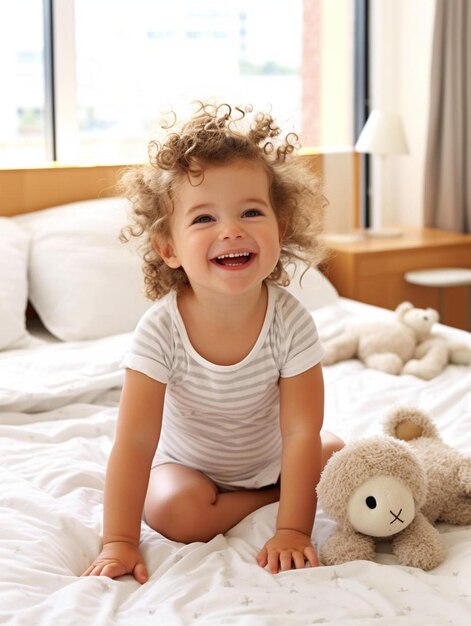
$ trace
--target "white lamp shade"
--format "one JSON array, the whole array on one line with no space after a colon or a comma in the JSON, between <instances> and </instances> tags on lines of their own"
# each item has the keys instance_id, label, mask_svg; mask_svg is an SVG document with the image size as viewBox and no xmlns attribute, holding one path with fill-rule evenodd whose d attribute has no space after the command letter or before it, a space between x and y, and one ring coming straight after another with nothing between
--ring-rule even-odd
<instances>
[{"instance_id":1,"label":"white lamp shade","mask_svg":"<svg viewBox=\"0 0 471 626\"><path fill-rule=\"evenodd\" d=\"M370 114L366 123L361 132L355 147L356 152L384 155L403 154L408 154L408 147L401 118L398 114L377 110L373 110Z\"/></svg>"}]
</instances>

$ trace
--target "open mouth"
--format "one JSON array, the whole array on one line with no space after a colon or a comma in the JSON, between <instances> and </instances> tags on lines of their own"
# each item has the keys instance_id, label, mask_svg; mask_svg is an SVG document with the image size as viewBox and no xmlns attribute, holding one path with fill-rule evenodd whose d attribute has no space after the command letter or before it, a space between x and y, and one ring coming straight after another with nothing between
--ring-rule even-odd
<instances>
[{"instance_id":1,"label":"open mouth","mask_svg":"<svg viewBox=\"0 0 471 626\"><path fill-rule=\"evenodd\" d=\"M237 253L230 253L224 254L214 258L212 261L218 265L226 267L241 267L247 265L252 259L255 256L254 253L248 252L239 252Z\"/></svg>"}]
</instances>

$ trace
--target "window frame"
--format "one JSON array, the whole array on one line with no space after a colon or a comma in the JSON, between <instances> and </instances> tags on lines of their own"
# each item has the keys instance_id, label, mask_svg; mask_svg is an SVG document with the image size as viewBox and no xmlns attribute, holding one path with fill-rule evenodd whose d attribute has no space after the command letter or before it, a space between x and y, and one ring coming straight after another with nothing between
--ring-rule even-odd
<instances>
[{"instance_id":1,"label":"window frame","mask_svg":"<svg viewBox=\"0 0 471 626\"><path fill-rule=\"evenodd\" d=\"M56 119L55 100L55 90L54 86L55 82L54 43L54 28L52 0L43 0L44 30L44 65L45 99L44 105L45 113L45 127L46 157L52 161L57 161Z\"/></svg>"},{"instance_id":2,"label":"window frame","mask_svg":"<svg viewBox=\"0 0 471 626\"><path fill-rule=\"evenodd\" d=\"M354 142L356 142L370 113L370 70L369 66L370 54L370 0L355 0L354 13L355 24L354 29ZM370 158L369 154L356 154L359 164L358 170L359 184L359 226L364 229L370 228L371 224L370 208L371 204L369 192L371 171Z\"/></svg>"}]
</instances>

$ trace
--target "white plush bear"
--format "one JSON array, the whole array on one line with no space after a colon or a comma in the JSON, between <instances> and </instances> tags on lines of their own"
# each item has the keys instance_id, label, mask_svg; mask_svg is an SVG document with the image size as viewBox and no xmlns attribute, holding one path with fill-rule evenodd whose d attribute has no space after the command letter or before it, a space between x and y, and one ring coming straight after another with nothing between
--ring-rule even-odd
<instances>
[{"instance_id":1,"label":"white plush bear","mask_svg":"<svg viewBox=\"0 0 471 626\"><path fill-rule=\"evenodd\" d=\"M322 364L328 365L347 359L358 358L368 367L396 375L409 374L428 380L436 376L450 363L462 365L471 365L471 346L452 342L441 336L432 334L432 326L440 320L437 311L429 308L425 309L415 308L410 302L403 302L396 309L395 320L359 323L347 328L340 334L324 342L326 353Z\"/></svg>"}]
</instances>

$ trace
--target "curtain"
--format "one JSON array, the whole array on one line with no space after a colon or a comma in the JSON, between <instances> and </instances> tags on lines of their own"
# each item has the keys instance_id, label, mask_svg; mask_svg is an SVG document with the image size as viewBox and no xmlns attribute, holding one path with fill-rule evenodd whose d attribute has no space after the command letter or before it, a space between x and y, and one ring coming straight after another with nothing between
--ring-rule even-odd
<instances>
[{"instance_id":1,"label":"curtain","mask_svg":"<svg viewBox=\"0 0 471 626\"><path fill-rule=\"evenodd\" d=\"M436 9L433 39L432 64L430 88L431 92L428 134L425 168L425 225L460 232L471 233L471 0L436 0Z\"/></svg>"}]
</instances>

